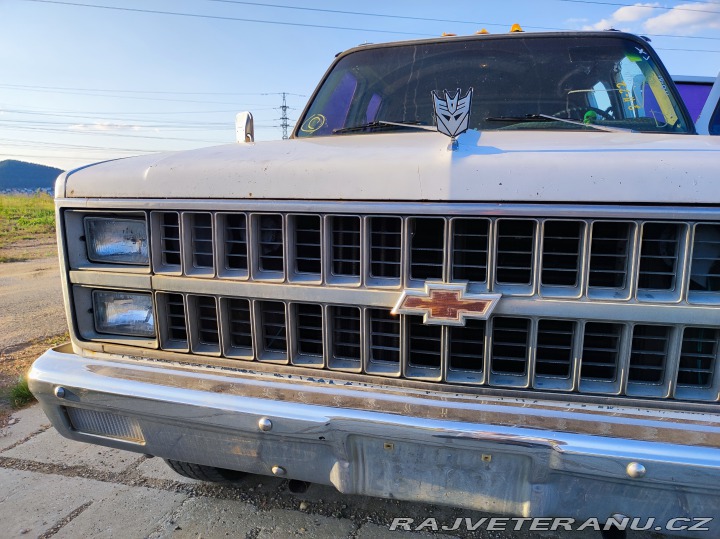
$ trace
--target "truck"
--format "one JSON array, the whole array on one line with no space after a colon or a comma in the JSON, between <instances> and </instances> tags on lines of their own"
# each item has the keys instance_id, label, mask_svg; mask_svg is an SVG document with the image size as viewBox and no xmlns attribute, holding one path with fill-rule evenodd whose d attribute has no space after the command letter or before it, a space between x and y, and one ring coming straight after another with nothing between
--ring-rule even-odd
<instances>
[{"instance_id":1,"label":"truck","mask_svg":"<svg viewBox=\"0 0 720 539\"><path fill-rule=\"evenodd\" d=\"M718 107L708 102L704 130L696 127L661 61L645 39L618 31L528 33L516 31L358 46L337 56L312 95L289 140L255 142L251 114L239 115L239 142L223 146L107 161L64 173L56 181L57 234L70 343L47 351L31 366L29 384L56 430L69 439L161 457L178 473L203 480L229 480L247 472L333 486L341 492L441 504L502 515L595 520L621 533L627 523L650 517L668 523L665 533L703 537L720 535L720 191L718 184Z\"/></svg>"}]
</instances>

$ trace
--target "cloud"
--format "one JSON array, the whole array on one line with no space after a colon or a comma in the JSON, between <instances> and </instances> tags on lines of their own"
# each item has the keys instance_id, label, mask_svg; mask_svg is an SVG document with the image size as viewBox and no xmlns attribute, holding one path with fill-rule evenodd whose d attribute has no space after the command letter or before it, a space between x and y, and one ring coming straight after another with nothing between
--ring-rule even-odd
<instances>
[{"instance_id":1,"label":"cloud","mask_svg":"<svg viewBox=\"0 0 720 539\"><path fill-rule=\"evenodd\" d=\"M657 3L639 3L619 8L609 17L592 24L583 25L583 30L604 30L612 28L619 30L634 32L643 32L659 34L670 33L695 34L705 30L715 30L720 29L720 5L716 2L693 2L675 6L669 10L659 10L653 8L662 7Z\"/></svg>"},{"instance_id":2,"label":"cloud","mask_svg":"<svg viewBox=\"0 0 720 539\"><path fill-rule=\"evenodd\" d=\"M720 4L708 2L698 2L679 5L668 11L645 21L643 26L646 31L652 33L676 33L691 34L698 33L704 30L720 30Z\"/></svg>"},{"instance_id":3,"label":"cloud","mask_svg":"<svg viewBox=\"0 0 720 539\"><path fill-rule=\"evenodd\" d=\"M100 123L88 124L76 124L69 127L70 130L79 131L99 131L103 132L120 131L137 131L141 130L141 127L136 125L120 124L108 122L98 122Z\"/></svg>"},{"instance_id":4,"label":"cloud","mask_svg":"<svg viewBox=\"0 0 720 539\"><path fill-rule=\"evenodd\" d=\"M605 30L613 28L625 31L631 30L626 27L620 27L624 24L635 22L652 16L656 12L653 8L660 5L656 3L639 3L629 6L625 6L620 8L613 13L610 18L603 19L593 24L584 26L583 30Z\"/></svg>"}]
</instances>

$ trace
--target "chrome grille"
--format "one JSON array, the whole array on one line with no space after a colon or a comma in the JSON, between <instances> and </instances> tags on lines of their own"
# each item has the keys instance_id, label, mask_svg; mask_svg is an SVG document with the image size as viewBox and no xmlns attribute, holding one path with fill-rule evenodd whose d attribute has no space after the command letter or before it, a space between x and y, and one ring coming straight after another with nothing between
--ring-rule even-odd
<instances>
[{"instance_id":1,"label":"chrome grille","mask_svg":"<svg viewBox=\"0 0 720 539\"><path fill-rule=\"evenodd\" d=\"M161 279L156 287L161 348L172 351L435 382L641 397L717 401L720 384L715 307L720 304L720 226L713 221L616 218L598 213L599 217L523 214L441 215L431 211L421 215L343 214L293 211L152 211L150 216L154 274ZM428 326L417 316L393 316L388 313L403 288L421 289L427 281L467 283L469 293L499 292L503 295L495 315L486 321L468 320L464 327ZM204 277L203 283L182 277Z\"/></svg>"},{"instance_id":2,"label":"chrome grille","mask_svg":"<svg viewBox=\"0 0 720 539\"><path fill-rule=\"evenodd\" d=\"M414 218L409 221L410 247L410 279L419 280L441 280L443 276L445 240L444 236L445 220L437 218Z\"/></svg>"},{"instance_id":3,"label":"chrome grille","mask_svg":"<svg viewBox=\"0 0 720 539\"><path fill-rule=\"evenodd\" d=\"M682 330L674 326L539 318L494 316L487 321L471 320L463 327L425 326L420 316L393 316L388 309L273 301L253 299L158 293L158 302L166 304L166 316L160 323L167 328L164 334L190 335L190 349L195 353L214 355L222 343L223 356L232 359L275 362L328 370L371 374L427 381L510 388L528 388L601 394L717 401L719 329L704 327L687 327ZM165 349L178 350L178 339L165 339L160 344ZM676 342L681 349L678 364L671 369L673 348ZM179 313L184 313L187 304L189 327Z\"/></svg>"},{"instance_id":4,"label":"chrome grille","mask_svg":"<svg viewBox=\"0 0 720 539\"><path fill-rule=\"evenodd\" d=\"M530 220L512 220L500 219L497 224L496 248L497 252L496 275L496 283L503 284L532 285L533 280L533 273L534 269L533 256L535 249L534 243L536 223Z\"/></svg>"},{"instance_id":5,"label":"chrome grille","mask_svg":"<svg viewBox=\"0 0 720 539\"><path fill-rule=\"evenodd\" d=\"M393 279L400 283L402 252L402 219L394 217L371 217L370 222L370 278Z\"/></svg>"},{"instance_id":6,"label":"chrome grille","mask_svg":"<svg viewBox=\"0 0 720 539\"><path fill-rule=\"evenodd\" d=\"M589 273L589 288L622 289L627 288L630 255L632 246L631 237L634 225L626 222L593 222L592 231L590 264Z\"/></svg>"},{"instance_id":7,"label":"chrome grille","mask_svg":"<svg viewBox=\"0 0 720 539\"><path fill-rule=\"evenodd\" d=\"M353 281L355 276L359 282L360 274L361 235L360 228L361 221L359 217L338 216L334 216L329 219L331 240L330 249L330 255L332 276L350 277Z\"/></svg>"}]
</instances>

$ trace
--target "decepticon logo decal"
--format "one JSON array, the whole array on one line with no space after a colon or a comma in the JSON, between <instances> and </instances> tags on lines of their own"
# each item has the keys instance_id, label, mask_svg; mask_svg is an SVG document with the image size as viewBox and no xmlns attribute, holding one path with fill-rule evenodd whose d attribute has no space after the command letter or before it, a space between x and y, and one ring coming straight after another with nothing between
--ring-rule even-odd
<instances>
[{"instance_id":1,"label":"decepticon logo decal","mask_svg":"<svg viewBox=\"0 0 720 539\"><path fill-rule=\"evenodd\" d=\"M434 90L432 93L433 102L436 119L437 129L439 132L453 138L468 130L473 88L469 88L468 92L462 97L460 97L461 92L459 88L454 95L449 94L447 90L443 91L444 97L440 96Z\"/></svg>"}]
</instances>

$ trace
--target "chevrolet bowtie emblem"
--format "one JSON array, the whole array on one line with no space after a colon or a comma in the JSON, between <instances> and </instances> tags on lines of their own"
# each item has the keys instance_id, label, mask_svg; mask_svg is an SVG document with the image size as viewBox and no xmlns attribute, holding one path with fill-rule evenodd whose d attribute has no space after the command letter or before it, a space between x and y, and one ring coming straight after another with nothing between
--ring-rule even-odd
<instances>
[{"instance_id":1,"label":"chevrolet bowtie emblem","mask_svg":"<svg viewBox=\"0 0 720 539\"><path fill-rule=\"evenodd\" d=\"M424 315L423 323L430 325L447 325L464 326L467 318L486 319L490 316L502 294L467 294L465 284L426 283L423 291L404 291L393 309L392 314Z\"/></svg>"}]
</instances>

